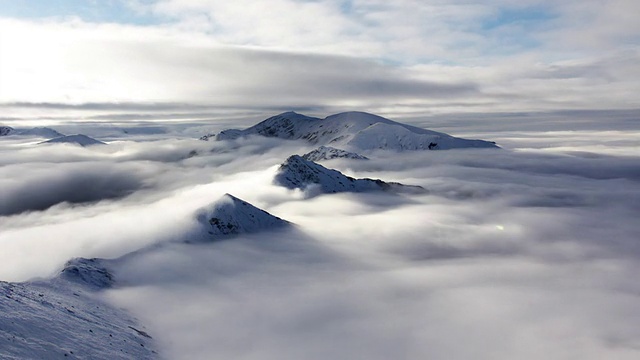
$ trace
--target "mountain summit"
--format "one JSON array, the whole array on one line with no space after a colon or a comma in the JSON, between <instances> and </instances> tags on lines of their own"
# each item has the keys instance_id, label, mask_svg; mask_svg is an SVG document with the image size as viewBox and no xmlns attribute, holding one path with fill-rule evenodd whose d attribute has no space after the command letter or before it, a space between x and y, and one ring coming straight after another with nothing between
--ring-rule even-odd
<instances>
[{"instance_id":1,"label":"mountain summit","mask_svg":"<svg viewBox=\"0 0 640 360\"><path fill-rule=\"evenodd\" d=\"M53 139L42 142L41 144L50 143L71 143L79 145L85 147L85 146L100 145L107 145L105 143L82 134L77 134L75 135L71 135L58 137Z\"/></svg>"},{"instance_id":2,"label":"mountain summit","mask_svg":"<svg viewBox=\"0 0 640 360\"><path fill-rule=\"evenodd\" d=\"M285 228L291 226L291 223L254 206L249 203L229 194L225 194L217 201L197 213L197 220L205 228L208 235L207 238L221 238L232 235L236 235L244 233L255 233L263 231Z\"/></svg>"},{"instance_id":3,"label":"mountain summit","mask_svg":"<svg viewBox=\"0 0 640 360\"><path fill-rule=\"evenodd\" d=\"M347 176L336 170L326 168L312 161L306 160L298 155L293 155L288 158L280 167L274 179L275 184L291 189L295 189L308 190L323 193L352 192L387 191L421 193L426 190L419 186L411 186L393 182L387 182L377 179L357 179Z\"/></svg>"},{"instance_id":4,"label":"mountain summit","mask_svg":"<svg viewBox=\"0 0 640 360\"><path fill-rule=\"evenodd\" d=\"M221 132L215 139L220 140L233 139L250 135L258 135L293 140L304 140L312 144L338 146L362 150L385 149L400 151L405 150L441 150L459 148L499 148L492 142L481 140L472 140L453 137L447 134L424 129L390 120L376 115L363 112L345 112L329 116L324 119L307 116L293 112L286 112L267 119L253 126L243 130L231 129Z\"/></svg>"}]
</instances>

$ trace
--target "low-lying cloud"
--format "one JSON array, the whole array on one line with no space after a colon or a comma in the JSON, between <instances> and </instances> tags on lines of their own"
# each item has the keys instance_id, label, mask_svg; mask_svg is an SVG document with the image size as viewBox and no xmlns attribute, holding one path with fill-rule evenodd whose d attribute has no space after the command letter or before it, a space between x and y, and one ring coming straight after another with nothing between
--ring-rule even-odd
<instances>
[{"instance_id":1,"label":"low-lying cloud","mask_svg":"<svg viewBox=\"0 0 640 360\"><path fill-rule=\"evenodd\" d=\"M144 186L143 180L135 172L133 168L121 169L94 163L80 163L78 164L60 164L54 165L55 169L37 168L26 169L15 166L3 167L1 176L4 180L0 184L3 191L0 195L0 216L12 215L27 211L35 211L44 210L56 204L65 203L78 204L122 197L130 194ZM16 176L11 174L18 171L26 171L26 176Z\"/></svg>"},{"instance_id":2,"label":"low-lying cloud","mask_svg":"<svg viewBox=\"0 0 640 360\"><path fill-rule=\"evenodd\" d=\"M74 175L109 173L115 184L132 182L132 195L76 206L57 205L45 210L0 217L0 280L24 280L37 276L50 276L74 255L115 258L135 250L140 252L113 261L118 287L105 294L108 300L131 311L162 346L162 355L169 358L302 359L350 358L461 359L475 358L566 359L636 358L640 348L636 323L639 287L633 280L639 268L638 224L640 184L632 149L636 132L576 132L565 146L555 132L525 131L517 137L507 130L493 133L492 140L511 139L503 150L462 150L367 154L369 161L330 160L322 164L352 176L376 178L426 187L426 195L398 195L383 193L333 194L306 199L300 194L271 184L277 165L292 154L308 152L310 145L254 137L221 143L162 139L146 143L116 142L99 151L67 147L35 160L33 147L8 143L3 166L27 185L27 179L66 173L50 190L75 184ZM180 243L196 224L193 213L228 192L297 225L290 233L265 233L206 244ZM198 151L194 157L180 157L186 149ZM21 189L19 198L29 200L31 194ZM105 184L104 195L114 190Z\"/></svg>"}]
</instances>

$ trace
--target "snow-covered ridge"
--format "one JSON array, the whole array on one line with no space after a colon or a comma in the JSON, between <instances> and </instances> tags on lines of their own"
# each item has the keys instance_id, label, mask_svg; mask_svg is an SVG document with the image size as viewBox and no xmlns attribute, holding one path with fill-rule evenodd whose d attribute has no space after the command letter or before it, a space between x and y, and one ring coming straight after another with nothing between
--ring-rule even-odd
<instances>
[{"instance_id":1,"label":"snow-covered ridge","mask_svg":"<svg viewBox=\"0 0 640 360\"><path fill-rule=\"evenodd\" d=\"M306 154L302 155L303 159L316 162L318 161L327 160L338 158L343 158L361 160L368 160L368 158L362 155L356 153L343 150L332 147L326 146L320 146L320 147Z\"/></svg>"},{"instance_id":2,"label":"snow-covered ridge","mask_svg":"<svg viewBox=\"0 0 640 360\"><path fill-rule=\"evenodd\" d=\"M8 126L0 126L0 136L14 135L21 136L29 136L45 138L50 139L64 136L65 135L51 128L45 127L35 127L27 129L15 129Z\"/></svg>"},{"instance_id":3,"label":"snow-covered ridge","mask_svg":"<svg viewBox=\"0 0 640 360\"><path fill-rule=\"evenodd\" d=\"M347 176L336 170L326 168L314 162L304 159L298 155L293 155L286 160L279 168L274 180L275 184L291 189L299 189L307 191L311 194L319 192L324 193L351 192L386 191L406 192L417 193L421 193L426 190L419 186L404 185L399 183L391 182L387 182L377 179L357 179Z\"/></svg>"},{"instance_id":4,"label":"snow-covered ridge","mask_svg":"<svg viewBox=\"0 0 640 360\"><path fill-rule=\"evenodd\" d=\"M459 148L498 148L495 143L488 141L457 138L444 133L428 130L397 122L372 114L361 112L348 112L332 115L322 119L307 116L293 112L287 112L269 118L253 126L243 130L231 129L221 132L215 139L220 140L226 140L251 135L258 135L293 140L305 140L313 144L339 146L348 148L369 150L376 149L386 149L399 151L408 150L439 150Z\"/></svg>"},{"instance_id":5,"label":"snow-covered ridge","mask_svg":"<svg viewBox=\"0 0 640 360\"><path fill-rule=\"evenodd\" d=\"M142 326L128 313L104 302L98 294L105 285L111 285L113 279L107 269L102 266L102 261L97 259L83 259L79 258L69 261L59 276L53 279L19 283L0 282L0 358L5 359L137 359L156 359L160 357L154 349L155 342Z\"/></svg>"},{"instance_id":6,"label":"snow-covered ridge","mask_svg":"<svg viewBox=\"0 0 640 360\"><path fill-rule=\"evenodd\" d=\"M74 134L76 135L71 135L59 137L49 140L43 142L40 144L51 143L70 143L77 144L84 147L84 146L101 145L107 145L105 143L82 134Z\"/></svg>"},{"instance_id":7,"label":"snow-covered ridge","mask_svg":"<svg viewBox=\"0 0 640 360\"><path fill-rule=\"evenodd\" d=\"M255 233L263 231L286 228L292 225L291 223L254 206L247 202L229 194L225 194L218 200L205 208L198 211L196 215L198 221L206 232L205 239L216 239L244 233Z\"/></svg>"},{"instance_id":8,"label":"snow-covered ridge","mask_svg":"<svg viewBox=\"0 0 640 360\"><path fill-rule=\"evenodd\" d=\"M16 131L15 135L28 136L32 136L52 139L53 138L63 137L63 134L53 129L46 127L33 127L35 128L20 130Z\"/></svg>"}]
</instances>

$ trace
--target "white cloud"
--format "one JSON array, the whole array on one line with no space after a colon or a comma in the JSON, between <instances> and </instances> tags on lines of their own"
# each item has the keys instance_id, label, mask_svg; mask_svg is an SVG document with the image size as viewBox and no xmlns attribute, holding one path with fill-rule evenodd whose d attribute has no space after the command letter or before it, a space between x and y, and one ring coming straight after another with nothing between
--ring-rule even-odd
<instances>
[{"instance_id":1,"label":"white cloud","mask_svg":"<svg viewBox=\"0 0 640 360\"><path fill-rule=\"evenodd\" d=\"M3 188L26 200L34 195L25 190L34 177L55 180L39 188L40 197L63 194L65 187L80 187L66 178L102 172L114 179L131 177L146 186L125 197L72 206L63 202L45 210L0 217L0 280L19 280L52 274L73 256L115 257L151 244L180 239L194 228L193 212L227 191L296 224L299 231L287 235L246 237L210 244L167 244L115 262L118 288L106 294L109 301L132 312L160 344L163 356L173 358L281 359L286 358L422 358L447 359L540 358L563 359L577 357L588 359L637 357L638 284L633 281L639 257L637 216L638 210L637 130L610 132L597 131L602 118L583 123L581 132L546 132L549 118L529 119L527 128L499 129L500 119L470 122L462 128L474 137L489 126L494 140L507 143L507 150L374 153L369 161L336 160L325 164L355 176L379 178L424 186L430 193L408 197L385 194L331 194L301 201L299 194L271 185L274 167L289 155L309 150L304 144L259 138L228 143L162 139L138 143L123 141L95 150L62 146L38 147L29 140L1 140L0 150L5 177L17 183ZM182 159L195 146L200 155Z\"/></svg>"}]
</instances>

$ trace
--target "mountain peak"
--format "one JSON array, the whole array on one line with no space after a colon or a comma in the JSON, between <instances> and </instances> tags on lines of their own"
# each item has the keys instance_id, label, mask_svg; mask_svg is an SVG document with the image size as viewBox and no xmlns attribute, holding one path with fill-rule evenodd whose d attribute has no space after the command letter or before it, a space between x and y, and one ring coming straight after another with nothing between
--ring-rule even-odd
<instances>
[{"instance_id":1,"label":"mountain peak","mask_svg":"<svg viewBox=\"0 0 640 360\"><path fill-rule=\"evenodd\" d=\"M274 179L275 184L291 189L300 189L308 192L309 196L319 193L356 192L382 191L422 193L426 190L419 186L404 185L399 183L390 183L377 179L371 179L367 178L357 179L347 176L336 170L327 168L312 161L307 160L298 155L292 155L281 165Z\"/></svg>"},{"instance_id":2,"label":"mountain peak","mask_svg":"<svg viewBox=\"0 0 640 360\"><path fill-rule=\"evenodd\" d=\"M100 141L83 134L76 134L74 135L70 135L58 137L50 140L45 141L41 143L72 143L77 144L84 147L84 146L101 145L106 145L106 143Z\"/></svg>"},{"instance_id":3,"label":"mountain peak","mask_svg":"<svg viewBox=\"0 0 640 360\"><path fill-rule=\"evenodd\" d=\"M206 230L207 238L223 238L228 236L246 233L255 233L263 231L285 228L291 226L292 224L263 210L258 208L247 202L230 194L226 193L219 199L205 208L199 210L196 216L198 221Z\"/></svg>"}]
</instances>

